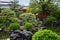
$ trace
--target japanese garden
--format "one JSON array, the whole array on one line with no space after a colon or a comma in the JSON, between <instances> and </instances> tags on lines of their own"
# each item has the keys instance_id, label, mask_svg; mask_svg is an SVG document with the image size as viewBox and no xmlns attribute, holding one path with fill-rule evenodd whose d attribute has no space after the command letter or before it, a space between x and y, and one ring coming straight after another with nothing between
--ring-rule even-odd
<instances>
[{"instance_id":1,"label":"japanese garden","mask_svg":"<svg viewBox=\"0 0 60 40\"><path fill-rule=\"evenodd\" d=\"M7 40L9 37L9 40L60 40L60 5L59 4L60 0L57 1L59 2L57 2L54 0L30 0L29 5L28 6L24 6L23 4L23 6L17 3L20 2L16 0L12 0L14 1L6 2L1 1L0 4L0 40ZM1 4L3 3L9 3L7 4Z\"/></svg>"}]
</instances>

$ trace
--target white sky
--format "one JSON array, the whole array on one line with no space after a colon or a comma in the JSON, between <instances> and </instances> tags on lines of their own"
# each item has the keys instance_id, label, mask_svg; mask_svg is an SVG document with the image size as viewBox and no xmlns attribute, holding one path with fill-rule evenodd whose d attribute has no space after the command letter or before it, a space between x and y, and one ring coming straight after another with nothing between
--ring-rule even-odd
<instances>
[{"instance_id":1,"label":"white sky","mask_svg":"<svg viewBox=\"0 0 60 40\"><path fill-rule=\"evenodd\" d=\"M29 5L30 0L19 0L19 4L24 5ZM0 0L1 1L12 1L10 0Z\"/></svg>"}]
</instances>

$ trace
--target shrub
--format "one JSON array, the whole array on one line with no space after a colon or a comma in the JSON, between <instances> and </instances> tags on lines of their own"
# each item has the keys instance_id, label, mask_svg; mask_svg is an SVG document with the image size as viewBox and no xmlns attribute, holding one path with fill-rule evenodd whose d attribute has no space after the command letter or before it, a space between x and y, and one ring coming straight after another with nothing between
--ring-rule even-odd
<instances>
[{"instance_id":1,"label":"shrub","mask_svg":"<svg viewBox=\"0 0 60 40\"><path fill-rule=\"evenodd\" d=\"M20 28L20 25L17 23L11 23L9 27L10 30L16 30Z\"/></svg>"},{"instance_id":2,"label":"shrub","mask_svg":"<svg viewBox=\"0 0 60 40\"><path fill-rule=\"evenodd\" d=\"M0 23L4 23L6 21L6 17L5 16L1 16L3 17L0 17Z\"/></svg>"},{"instance_id":3,"label":"shrub","mask_svg":"<svg viewBox=\"0 0 60 40\"><path fill-rule=\"evenodd\" d=\"M2 24L0 24L0 28L3 29L5 28L5 26L2 22Z\"/></svg>"},{"instance_id":4,"label":"shrub","mask_svg":"<svg viewBox=\"0 0 60 40\"><path fill-rule=\"evenodd\" d=\"M14 22L18 22L18 18L14 18L13 17L12 22L16 23Z\"/></svg>"},{"instance_id":5,"label":"shrub","mask_svg":"<svg viewBox=\"0 0 60 40\"><path fill-rule=\"evenodd\" d=\"M57 18L52 16L47 16L47 18L46 18L48 22L53 22L57 20Z\"/></svg>"},{"instance_id":6,"label":"shrub","mask_svg":"<svg viewBox=\"0 0 60 40\"><path fill-rule=\"evenodd\" d=\"M50 30L39 30L39 31L35 33L32 37L32 40L59 40L59 36L54 32L53 32Z\"/></svg>"},{"instance_id":7,"label":"shrub","mask_svg":"<svg viewBox=\"0 0 60 40\"><path fill-rule=\"evenodd\" d=\"M30 13L23 13L25 14L21 14L20 17L23 21L25 24L25 22L29 22L33 24L34 25L38 24L37 23L36 16L34 14Z\"/></svg>"},{"instance_id":8,"label":"shrub","mask_svg":"<svg viewBox=\"0 0 60 40\"><path fill-rule=\"evenodd\" d=\"M33 28L33 25L31 23L27 22L25 24L25 29L27 29L28 30Z\"/></svg>"},{"instance_id":9,"label":"shrub","mask_svg":"<svg viewBox=\"0 0 60 40\"><path fill-rule=\"evenodd\" d=\"M2 12L3 14L8 15L14 15L15 17L15 12L13 10L7 9L3 9Z\"/></svg>"},{"instance_id":10,"label":"shrub","mask_svg":"<svg viewBox=\"0 0 60 40\"><path fill-rule=\"evenodd\" d=\"M6 21L7 21L6 16L1 16L0 19L0 28L5 28L3 27Z\"/></svg>"},{"instance_id":11,"label":"shrub","mask_svg":"<svg viewBox=\"0 0 60 40\"><path fill-rule=\"evenodd\" d=\"M12 23L17 23L18 22L18 18L17 18L12 17L8 19L11 20Z\"/></svg>"},{"instance_id":12,"label":"shrub","mask_svg":"<svg viewBox=\"0 0 60 40\"><path fill-rule=\"evenodd\" d=\"M22 11L18 11L17 14L19 15L23 13Z\"/></svg>"},{"instance_id":13,"label":"shrub","mask_svg":"<svg viewBox=\"0 0 60 40\"><path fill-rule=\"evenodd\" d=\"M4 24L0 24L0 29L3 25Z\"/></svg>"},{"instance_id":14,"label":"shrub","mask_svg":"<svg viewBox=\"0 0 60 40\"><path fill-rule=\"evenodd\" d=\"M0 7L0 12L1 14L1 10L2 10Z\"/></svg>"}]
</instances>

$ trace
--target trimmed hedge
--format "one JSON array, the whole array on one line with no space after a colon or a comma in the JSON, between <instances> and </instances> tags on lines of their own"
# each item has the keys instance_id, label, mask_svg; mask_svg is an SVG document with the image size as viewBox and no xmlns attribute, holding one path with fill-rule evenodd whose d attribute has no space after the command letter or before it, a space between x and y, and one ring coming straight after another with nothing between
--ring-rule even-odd
<instances>
[{"instance_id":1,"label":"trimmed hedge","mask_svg":"<svg viewBox=\"0 0 60 40\"><path fill-rule=\"evenodd\" d=\"M33 28L33 25L31 23L27 22L25 24L25 29L27 29L28 30Z\"/></svg>"},{"instance_id":2,"label":"trimmed hedge","mask_svg":"<svg viewBox=\"0 0 60 40\"><path fill-rule=\"evenodd\" d=\"M17 23L11 23L9 27L10 30L16 30L20 28L20 25Z\"/></svg>"},{"instance_id":3,"label":"trimmed hedge","mask_svg":"<svg viewBox=\"0 0 60 40\"><path fill-rule=\"evenodd\" d=\"M39 30L39 31L35 33L32 37L32 40L59 40L59 36L54 32L53 32L50 30Z\"/></svg>"}]
</instances>

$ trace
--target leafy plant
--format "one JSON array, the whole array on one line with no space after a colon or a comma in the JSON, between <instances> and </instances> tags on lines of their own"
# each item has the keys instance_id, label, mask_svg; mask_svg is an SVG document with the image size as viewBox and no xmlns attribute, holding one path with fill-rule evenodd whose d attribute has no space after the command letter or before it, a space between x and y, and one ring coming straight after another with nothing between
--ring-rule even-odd
<instances>
[{"instance_id":1,"label":"leafy plant","mask_svg":"<svg viewBox=\"0 0 60 40\"><path fill-rule=\"evenodd\" d=\"M31 23L27 22L25 24L25 29L27 29L28 30L33 28L34 27Z\"/></svg>"},{"instance_id":2,"label":"leafy plant","mask_svg":"<svg viewBox=\"0 0 60 40\"><path fill-rule=\"evenodd\" d=\"M1 14L1 10L2 10L0 7L0 12Z\"/></svg>"},{"instance_id":3,"label":"leafy plant","mask_svg":"<svg viewBox=\"0 0 60 40\"><path fill-rule=\"evenodd\" d=\"M47 16L47 18L46 18L48 22L53 22L57 20L57 18L52 16Z\"/></svg>"},{"instance_id":4,"label":"leafy plant","mask_svg":"<svg viewBox=\"0 0 60 40\"><path fill-rule=\"evenodd\" d=\"M54 14L53 15L58 18L60 17L60 9L56 9L55 11L54 9Z\"/></svg>"},{"instance_id":5,"label":"leafy plant","mask_svg":"<svg viewBox=\"0 0 60 40\"><path fill-rule=\"evenodd\" d=\"M8 19L11 20L12 23L17 23L18 22L18 18L12 17Z\"/></svg>"},{"instance_id":6,"label":"leafy plant","mask_svg":"<svg viewBox=\"0 0 60 40\"><path fill-rule=\"evenodd\" d=\"M13 17L12 22L18 22L18 18L14 18Z\"/></svg>"},{"instance_id":7,"label":"leafy plant","mask_svg":"<svg viewBox=\"0 0 60 40\"><path fill-rule=\"evenodd\" d=\"M0 29L3 25L4 24L0 24Z\"/></svg>"},{"instance_id":8,"label":"leafy plant","mask_svg":"<svg viewBox=\"0 0 60 40\"><path fill-rule=\"evenodd\" d=\"M19 15L23 13L22 11L18 11L17 14Z\"/></svg>"},{"instance_id":9,"label":"leafy plant","mask_svg":"<svg viewBox=\"0 0 60 40\"><path fill-rule=\"evenodd\" d=\"M0 19L0 23L4 23L6 20L6 16L1 16Z\"/></svg>"},{"instance_id":10,"label":"leafy plant","mask_svg":"<svg viewBox=\"0 0 60 40\"><path fill-rule=\"evenodd\" d=\"M17 23L11 23L9 27L10 30L16 30L20 28L20 25Z\"/></svg>"},{"instance_id":11,"label":"leafy plant","mask_svg":"<svg viewBox=\"0 0 60 40\"><path fill-rule=\"evenodd\" d=\"M23 13L25 14L21 14L20 17L23 21L25 24L25 22L29 22L33 24L34 25L38 24L37 23L36 16L34 14L30 13Z\"/></svg>"},{"instance_id":12,"label":"leafy plant","mask_svg":"<svg viewBox=\"0 0 60 40\"><path fill-rule=\"evenodd\" d=\"M59 34L58 36L55 32L53 32L50 30L39 30L39 31L35 33L32 37L32 40L59 40L60 36L59 38Z\"/></svg>"},{"instance_id":13,"label":"leafy plant","mask_svg":"<svg viewBox=\"0 0 60 40\"><path fill-rule=\"evenodd\" d=\"M2 14L9 15L14 15L15 17L15 12L13 10L7 9L3 9L2 12Z\"/></svg>"},{"instance_id":14,"label":"leafy plant","mask_svg":"<svg viewBox=\"0 0 60 40\"><path fill-rule=\"evenodd\" d=\"M6 16L1 16L0 19L0 28L4 28L4 25L6 21L7 21Z\"/></svg>"}]
</instances>

